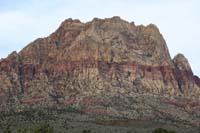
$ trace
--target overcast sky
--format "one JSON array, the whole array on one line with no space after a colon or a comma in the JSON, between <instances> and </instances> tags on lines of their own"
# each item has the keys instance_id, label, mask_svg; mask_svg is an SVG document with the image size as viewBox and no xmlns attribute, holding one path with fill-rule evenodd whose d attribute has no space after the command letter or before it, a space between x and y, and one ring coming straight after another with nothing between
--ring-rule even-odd
<instances>
[{"instance_id":1,"label":"overcast sky","mask_svg":"<svg viewBox=\"0 0 200 133\"><path fill-rule=\"evenodd\" d=\"M183 53L188 59L192 67L195 74L200 75L200 63L199 59L200 55L200 7L200 0L0 0L0 58L6 57L10 53L15 50L19 52L22 48L32 41L39 37L45 37L57 29L61 22L67 18L77 18L84 22L89 21L94 17L103 18L107 17L118 16L130 22L133 21L137 24L142 24L146 25L150 23L154 23L158 26L166 41L172 58L178 53Z\"/></svg>"}]
</instances>

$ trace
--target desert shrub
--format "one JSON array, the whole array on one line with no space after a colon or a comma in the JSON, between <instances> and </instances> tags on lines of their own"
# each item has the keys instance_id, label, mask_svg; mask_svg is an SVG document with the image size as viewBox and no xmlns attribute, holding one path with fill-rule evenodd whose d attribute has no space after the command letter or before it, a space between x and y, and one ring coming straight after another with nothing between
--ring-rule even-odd
<instances>
[{"instance_id":1,"label":"desert shrub","mask_svg":"<svg viewBox=\"0 0 200 133\"><path fill-rule=\"evenodd\" d=\"M152 133L177 133L174 131L169 131L165 129L161 128L159 128L155 129Z\"/></svg>"},{"instance_id":2,"label":"desert shrub","mask_svg":"<svg viewBox=\"0 0 200 133\"><path fill-rule=\"evenodd\" d=\"M177 133L174 131L168 131L168 133Z\"/></svg>"},{"instance_id":3,"label":"desert shrub","mask_svg":"<svg viewBox=\"0 0 200 133\"><path fill-rule=\"evenodd\" d=\"M9 125L4 131L3 133L11 133L11 131L9 127Z\"/></svg>"},{"instance_id":4,"label":"desert shrub","mask_svg":"<svg viewBox=\"0 0 200 133\"><path fill-rule=\"evenodd\" d=\"M5 130L4 133L11 133L11 130Z\"/></svg>"},{"instance_id":5,"label":"desert shrub","mask_svg":"<svg viewBox=\"0 0 200 133\"><path fill-rule=\"evenodd\" d=\"M23 130L19 129L18 128L17 133L22 133L22 131Z\"/></svg>"},{"instance_id":6,"label":"desert shrub","mask_svg":"<svg viewBox=\"0 0 200 133\"><path fill-rule=\"evenodd\" d=\"M82 133L91 133L91 130L83 130Z\"/></svg>"},{"instance_id":7,"label":"desert shrub","mask_svg":"<svg viewBox=\"0 0 200 133\"><path fill-rule=\"evenodd\" d=\"M33 127L31 130L32 133L53 133L53 127L52 127L48 124L42 124L44 125L40 125L36 127Z\"/></svg>"},{"instance_id":8,"label":"desert shrub","mask_svg":"<svg viewBox=\"0 0 200 133\"><path fill-rule=\"evenodd\" d=\"M29 131L27 129L23 129L21 133L27 133Z\"/></svg>"},{"instance_id":9,"label":"desert shrub","mask_svg":"<svg viewBox=\"0 0 200 133\"><path fill-rule=\"evenodd\" d=\"M128 133L137 133L137 131L133 130L129 131L126 132Z\"/></svg>"}]
</instances>

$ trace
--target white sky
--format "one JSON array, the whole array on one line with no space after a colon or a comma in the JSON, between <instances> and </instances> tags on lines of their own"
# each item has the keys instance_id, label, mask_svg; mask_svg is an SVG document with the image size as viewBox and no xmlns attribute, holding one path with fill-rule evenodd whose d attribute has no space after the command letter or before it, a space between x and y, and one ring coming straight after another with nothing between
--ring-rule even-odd
<instances>
[{"instance_id":1,"label":"white sky","mask_svg":"<svg viewBox=\"0 0 200 133\"><path fill-rule=\"evenodd\" d=\"M6 57L10 53L15 50L19 52L26 45L37 38L47 36L58 28L61 22L68 18L77 18L84 22L92 20L95 17L102 18L115 16L119 16L128 21L133 21L137 24L142 24L146 25L150 23L154 23L158 26L166 41L172 58L178 53L183 53L188 59L192 67L195 74L200 75L200 63L198 57L200 57L200 25L200 0L25 0L0 0L0 58Z\"/></svg>"}]
</instances>

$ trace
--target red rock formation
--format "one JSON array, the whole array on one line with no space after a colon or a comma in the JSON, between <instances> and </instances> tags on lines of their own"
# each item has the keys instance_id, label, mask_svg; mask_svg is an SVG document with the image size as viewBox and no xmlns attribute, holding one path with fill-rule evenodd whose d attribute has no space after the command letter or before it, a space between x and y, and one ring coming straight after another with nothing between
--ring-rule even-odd
<instances>
[{"instance_id":1,"label":"red rock formation","mask_svg":"<svg viewBox=\"0 0 200 133\"><path fill-rule=\"evenodd\" d=\"M30 44L18 54L14 52L0 62L0 67L1 73L7 73L6 76L12 75L14 73L16 74L21 85L21 89L28 86L29 82L35 79L46 75L48 79L53 79L60 75L72 76L81 73L85 70L96 69L100 77L102 76L119 78L124 79L128 75L130 83L137 78L145 79L154 81L156 80L160 82L160 89L163 83L166 87L164 88L173 88L177 94L187 93L188 90L195 89L199 93L199 78L193 75L191 68L186 58L181 54L179 54L171 61L167 47L163 38L158 29L155 25L151 24L146 27L132 25L116 16L110 19L95 19L92 21L87 23L83 23L78 20L66 19L61 25L56 32L46 38L38 39ZM155 89L152 85L150 89ZM27 90L30 88L24 88Z\"/></svg>"},{"instance_id":2,"label":"red rock formation","mask_svg":"<svg viewBox=\"0 0 200 133\"><path fill-rule=\"evenodd\" d=\"M80 97L89 97L102 96L103 101L106 93L112 96L130 94L132 98L132 92L139 92L172 98L179 96L190 98L199 98L200 94L200 79L196 76L194 76L190 66L186 58L182 54L178 54L172 61L166 43L158 29L155 25L151 24L147 26L138 26L123 20L118 17L102 19L95 18L91 22L83 23L78 20L66 19L55 32L48 37L38 39L28 45L18 53L14 52L4 59L0 61L0 97L21 95L22 104L29 104L27 105L38 104L43 100L48 106L53 101L57 104L62 103L67 106L82 103L87 107L92 106L99 103L90 98L81 100ZM93 113L108 113L109 111L103 108L97 109L94 108L89 111ZM178 107L186 106L186 103L180 103L168 100L167 104L172 104ZM187 104L197 112L199 106L196 102L192 102Z\"/></svg>"}]
</instances>

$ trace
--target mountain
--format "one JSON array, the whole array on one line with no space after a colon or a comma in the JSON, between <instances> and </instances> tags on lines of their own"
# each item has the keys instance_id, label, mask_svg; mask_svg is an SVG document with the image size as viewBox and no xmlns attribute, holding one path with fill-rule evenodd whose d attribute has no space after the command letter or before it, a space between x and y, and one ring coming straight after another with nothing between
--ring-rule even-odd
<instances>
[{"instance_id":1,"label":"mountain","mask_svg":"<svg viewBox=\"0 0 200 133\"><path fill-rule=\"evenodd\" d=\"M185 127L200 128L200 111L199 107L200 89L200 79L193 74L189 63L183 54L178 54L172 59L170 56L166 43L162 35L156 25L152 24L145 26L141 25L137 26L132 22L130 23L118 17L113 17L104 19L94 18L91 22L83 23L78 20L69 19L65 20L57 30L47 37L38 39L30 43L18 53L16 52L11 53L8 57L0 61L0 107L1 117L6 117L15 116L9 121L17 121L19 116L23 117L28 122L27 112L35 113L39 110L46 115L50 114L56 118L70 119L72 121L92 121L101 120L105 121L114 120L125 120L150 121L168 123ZM65 117L61 116L61 112L69 112L77 114L73 117L65 115ZM37 115L30 117L38 121L42 120ZM60 113L52 114L53 111Z\"/></svg>"}]
</instances>

